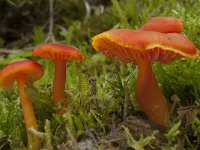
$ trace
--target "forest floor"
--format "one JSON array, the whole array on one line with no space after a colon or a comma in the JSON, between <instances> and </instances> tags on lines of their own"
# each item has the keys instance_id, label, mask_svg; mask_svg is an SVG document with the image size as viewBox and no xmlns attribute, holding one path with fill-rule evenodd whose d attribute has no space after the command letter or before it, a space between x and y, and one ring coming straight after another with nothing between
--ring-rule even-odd
<instances>
[{"instance_id":1,"label":"forest floor","mask_svg":"<svg viewBox=\"0 0 200 150\"><path fill-rule=\"evenodd\" d=\"M4 0L0 2L0 42L0 70L10 63L28 59L39 62L44 67L44 74L42 78L33 85L29 85L25 87L25 91L32 101L39 128L39 132L33 131L29 131L34 135L38 136L41 140L41 149L80 150L124 150L133 149L140 150L145 149L180 150L187 149L196 150L200 149L200 118L199 114L200 110L200 58L192 59L188 59L184 58L168 64L164 64L154 63L153 70L164 95L168 101L170 110L173 104L174 96L180 100L176 105L170 116L170 124L166 127L162 127L149 121L144 113L139 106L135 97L135 88L138 70L135 63L124 64L116 58L110 59L99 52L95 51L91 44L91 38L96 35L112 28L122 28L137 29L153 17L160 16L172 16L184 20L184 28L182 33L195 43L196 47L200 50L200 0L125 0L70 0L66 1L62 0L51 0L47 1L39 0ZM56 42L68 45L73 45L77 47L86 59L82 62L76 61L67 62L66 85L66 99L69 103L67 111L64 115L60 115L55 112L60 108L54 106L52 100L52 86L54 75L54 66L53 61L32 56L32 52L34 48L44 42ZM0 149L25 149L27 143L25 125L23 119L22 110L20 106L17 85L14 83L13 90L9 91L0 88Z\"/></svg>"}]
</instances>

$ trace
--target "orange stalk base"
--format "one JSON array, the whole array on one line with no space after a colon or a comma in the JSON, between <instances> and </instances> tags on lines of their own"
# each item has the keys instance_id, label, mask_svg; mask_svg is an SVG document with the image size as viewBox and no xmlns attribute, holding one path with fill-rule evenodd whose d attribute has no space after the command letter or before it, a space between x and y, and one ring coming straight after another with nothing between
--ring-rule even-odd
<instances>
[{"instance_id":1,"label":"orange stalk base","mask_svg":"<svg viewBox=\"0 0 200 150\"><path fill-rule=\"evenodd\" d=\"M139 61L138 62L138 77L136 85L136 95L138 102L140 106L146 114L150 120L160 125L165 126L167 125L168 121L168 108L166 100L158 86L155 76L154 76L151 64L151 62L147 60L141 60Z\"/></svg>"},{"instance_id":2,"label":"orange stalk base","mask_svg":"<svg viewBox=\"0 0 200 150\"><path fill-rule=\"evenodd\" d=\"M36 118L35 117L34 111L31 100L29 98L26 94L24 90L24 87L27 83L27 79L25 75L23 74L21 74L17 76L17 82L19 93L20 99L20 103L22 108L23 114L24 119L27 133L28 143L28 148L32 148L34 150L39 150L40 148L40 142L38 137L36 136L34 136L34 137L29 134L29 128L33 128L38 131L38 127Z\"/></svg>"}]
</instances>

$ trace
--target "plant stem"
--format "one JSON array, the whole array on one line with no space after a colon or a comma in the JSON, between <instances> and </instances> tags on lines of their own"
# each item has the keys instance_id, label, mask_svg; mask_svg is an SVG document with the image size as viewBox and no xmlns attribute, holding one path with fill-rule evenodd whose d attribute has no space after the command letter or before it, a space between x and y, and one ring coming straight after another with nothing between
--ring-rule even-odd
<instances>
[{"instance_id":1,"label":"plant stem","mask_svg":"<svg viewBox=\"0 0 200 150\"><path fill-rule=\"evenodd\" d=\"M36 120L35 116L34 111L31 100L29 98L26 94L24 90L24 87L27 83L27 78L25 74L20 74L16 77L19 93L20 98L20 102L22 109L23 115L26 127L28 142L28 148L32 148L34 150L39 150L40 146L40 142L38 137L36 136L33 137L33 136L29 134L29 128L35 128L33 129L38 130L37 120Z\"/></svg>"},{"instance_id":2,"label":"plant stem","mask_svg":"<svg viewBox=\"0 0 200 150\"><path fill-rule=\"evenodd\" d=\"M157 82L152 69L151 63L150 61L141 59L141 60L138 61L138 76L136 86L136 96L139 103L141 107L144 111L150 120L157 123L158 124L164 126L168 123L168 108L166 100L158 86Z\"/></svg>"}]
</instances>

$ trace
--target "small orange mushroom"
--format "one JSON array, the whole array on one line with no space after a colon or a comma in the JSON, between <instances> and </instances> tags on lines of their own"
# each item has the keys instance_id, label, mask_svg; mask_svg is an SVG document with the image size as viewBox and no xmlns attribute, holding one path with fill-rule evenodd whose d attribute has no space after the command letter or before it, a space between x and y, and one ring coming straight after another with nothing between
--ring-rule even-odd
<instances>
[{"instance_id":1,"label":"small orange mushroom","mask_svg":"<svg viewBox=\"0 0 200 150\"><path fill-rule=\"evenodd\" d=\"M144 31L155 31L163 33L181 33L183 29L183 21L182 19L178 19L174 17L153 17L155 18L151 18L147 23L142 26L139 30Z\"/></svg>"},{"instance_id":2,"label":"small orange mushroom","mask_svg":"<svg viewBox=\"0 0 200 150\"><path fill-rule=\"evenodd\" d=\"M183 57L187 57L192 58L197 57L198 51L194 44L188 38L183 35L176 33L170 33L166 34L152 31L142 31L126 29L113 29L102 33L92 38L92 44L95 49L100 51L109 57L113 57L117 56L124 63L129 63L135 61L138 65L138 77L136 85L136 96L139 104L146 114L150 120L160 125L165 126L168 122L168 108L166 100L161 91L158 85L151 66L153 62L158 61L162 63L168 63L179 58Z\"/></svg>"},{"instance_id":3,"label":"small orange mushroom","mask_svg":"<svg viewBox=\"0 0 200 150\"><path fill-rule=\"evenodd\" d=\"M67 61L76 60L84 60L84 57L79 51L76 47L63 45L62 44L52 43L46 43L36 47L32 54L34 56L39 56L43 58L52 59L54 60L55 67L55 71L53 85L53 99L54 103L56 106L60 103L64 103L64 105L65 107L68 104L63 102L65 101L65 94L64 89L65 91L66 73L66 63ZM63 108L60 113L62 114L65 112L65 108L63 107Z\"/></svg>"},{"instance_id":4,"label":"small orange mushroom","mask_svg":"<svg viewBox=\"0 0 200 150\"><path fill-rule=\"evenodd\" d=\"M37 121L35 117L34 111L31 100L29 98L26 94L24 90L24 85L25 87L28 83L28 80L35 81L41 78L43 74L43 69L41 65L35 62L27 60L23 61L21 61L13 63L8 65L0 71L0 86L3 88L8 89L12 89L13 82L16 80L17 82L19 93L20 98L20 102L22 109L23 114L26 127L28 142L28 148L32 148L34 150L39 150L40 146L40 142L38 137L36 136L32 137L28 132L29 128L34 128L35 130L39 130L38 129Z\"/></svg>"}]
</instances>

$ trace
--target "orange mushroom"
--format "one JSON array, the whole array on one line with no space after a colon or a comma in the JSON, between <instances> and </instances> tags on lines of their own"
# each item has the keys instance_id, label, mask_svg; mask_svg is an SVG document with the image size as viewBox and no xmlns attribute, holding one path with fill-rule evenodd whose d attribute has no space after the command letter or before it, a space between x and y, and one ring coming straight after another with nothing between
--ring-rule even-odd
<instances>
[{"instance_id":1,"label":"orange mushroom","mask_svg":"<svg viewBox=\"0 0 200 150\"><path fill-rule=\"evenodd\" d=\"M138 65L138 77L136 85L136 96L139 104L146 114L150 120L158 124L165 126L168 122L168 108L166 100L161 91L158 85L151 66L153 62L158 61L162 63L168 63L179 58L184 57L195 58L198 54L197 49L193 43L186 37L180 34L174 33L170 33L166 34L157 32L149 31L139 31L127 29L113 29L102 33L92 38L92 44L95 49L100 51L109 57L113 57L117 56L124 63L129 63L135 61Z\"/></svg>"},{"instance_id":2,"label":"orange mushroom","mask_svg":"<svg viewBox=\"0 0 200 150\"><path fill-rule=\"evenodd\" d=\"M155 31L163 33L181 33L183 29L183 21L182 19L178 19L174 17L155 17L151 19L138 30L145 31Z\"/></svg>"},{"instance_id":3,"label":"orange mushroom","mask_svg":"<svg viewBox=\"0 0 200 150\"><path fill-rule=\"evenodd\" d=\"M76 47L63 45L62 44L52 43L46 43L36 47L32 54L34 56L39 56L43 58L52 59L54 59L55 67L55 71L53 85L53 100L55 105L57 106L59 103L64 103L65 106L67 106L67 103L65 103L65 94L64 89L65 91L66 73L66 63L67 61L76 60L83 60L84 58L84 57L79 51ZM60 113L62 114L65 112L64 108L63 106L63 108Z\"/></svg>"},{"instance_id":4,"label":"orange mushroom","mask_svg":"<svg viewBox=\"0 0 200 150\"><path fill-rule=\"evenodd\" d=\"M27 60L24 61L21 61L13 63L8 65L0 71L0 86L3 88L8 89L12 89L13 82L16 80L17 82L19 93L20 98L20 102L22 109L24 119L26 127L28 142L28 148L32 148L34 150L39 150L40 146L40 142L38 137L36 136L32 137L29 133L29 128L33 128L36 130L38 130L37 120L36 120L32 103L28 96L26 94L23 87L27 85L29 80L34 81L35 81L41 78L43 74L43 69L41 65L35 62Z\"/></svg>"}]
</instances>

